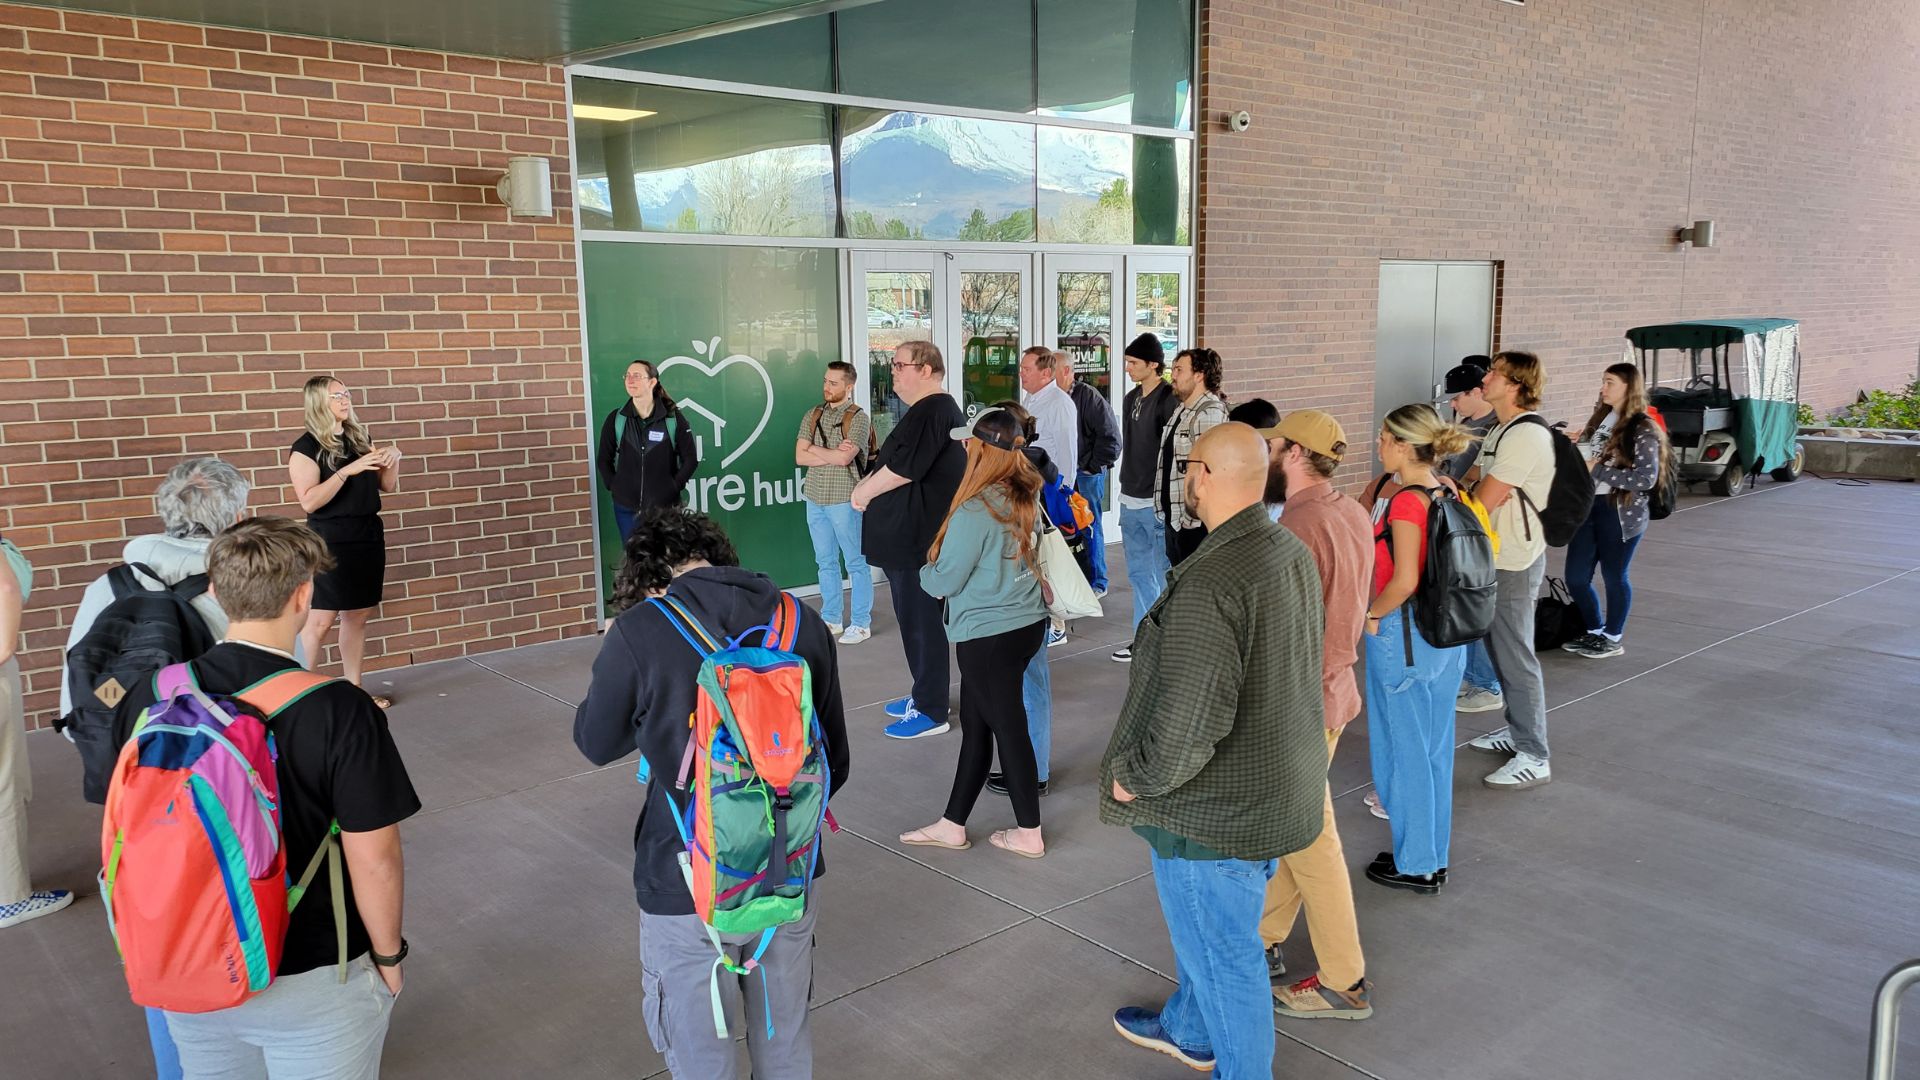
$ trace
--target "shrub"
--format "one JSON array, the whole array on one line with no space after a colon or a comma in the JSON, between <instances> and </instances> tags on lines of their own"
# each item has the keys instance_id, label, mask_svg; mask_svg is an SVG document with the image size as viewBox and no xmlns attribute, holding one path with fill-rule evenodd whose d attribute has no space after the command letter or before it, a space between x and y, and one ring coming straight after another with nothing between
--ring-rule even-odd
<instances>
[{"instance_id":1,"label":"shrub","mask_svg":"<svg viewBox=\"0 0 1920 1080\"><path fill-rule=\"evenodd\" d=\"M1844 427L1920 430L1920 379L1916 379L1901 391L1875 390L1867 391L1859 401L1836 413L1831 420L1832 425Z\"/></svg>"}]
</instances>

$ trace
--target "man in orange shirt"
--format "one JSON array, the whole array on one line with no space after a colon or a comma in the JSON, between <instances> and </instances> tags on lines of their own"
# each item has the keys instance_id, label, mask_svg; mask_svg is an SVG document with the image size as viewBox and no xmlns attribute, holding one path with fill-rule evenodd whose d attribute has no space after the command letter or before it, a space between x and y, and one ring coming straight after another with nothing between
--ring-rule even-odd
<instances>
[{"instance_id":1,"label":"man in orange shirt","mask_svg":"<svg viewBox=\"0 0 1920 1080\"><path fill-rule=\"evenodd\" d=\"M1326 621L1322 666L1324 722L1329 763L1341 731L1360 711L1361 701L1353 670L1364 621L1373 557L1373 536L1368 514L1355 500L1342 496L1329 481L1348 446L1341 425L1331 416L1315 409L1293 412L1259 433L1268 439L1270 459L1266 503L1283 507L1279 522L1306 544L1320 574ZM1365 1019L1372 1011L1348 870L1336 826L1329 787L1320 836L1307 848L1281 858L1268 887L1260 933L1266 945L1270 977L1286 974L1281 947L1303 906L1320 971L1274 992L1276 1014L1291 1017Z\"/></svg>"}]
</instances>

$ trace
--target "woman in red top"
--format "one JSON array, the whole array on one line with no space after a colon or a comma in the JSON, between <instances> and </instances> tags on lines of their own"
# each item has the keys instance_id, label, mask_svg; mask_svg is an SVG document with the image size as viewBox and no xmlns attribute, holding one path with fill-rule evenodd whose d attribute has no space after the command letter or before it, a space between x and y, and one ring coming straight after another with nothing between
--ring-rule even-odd
<instances>
[{"instance_id":1,"label":"woman in red top","mask_svg":"<svg viewBox=\"0 0 1920 1080\"><path fill-rule=\"evenodd\" d=\"M1472 438L1462 426L1442 420L1430 405L1416 403L1393 411L1384 421L1375 449L1382 468L1396 477L1401 488L1376 511L1377 536L1372 600L1367 610L1365 646L1370 755L1375 786L1392 828L1393 851L1381 853L1365 873L1374 883L1432 895L1445 883L1450 842L1455 700L1465 667L1465 647L1434 648L1423 638L1407 607L1425 570L1428 512L1438 486L1435 464L1466 449Z\"/></svg>"}]
</instances>

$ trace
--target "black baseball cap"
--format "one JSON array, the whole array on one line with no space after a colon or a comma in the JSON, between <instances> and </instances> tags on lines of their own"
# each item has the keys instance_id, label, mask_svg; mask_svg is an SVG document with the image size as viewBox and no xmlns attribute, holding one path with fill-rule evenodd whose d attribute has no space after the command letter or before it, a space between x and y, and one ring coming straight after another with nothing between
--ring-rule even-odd
<instances>
[{"instance_id":1,"label":"black baseball cap","mask_svg":"<svg viewBox=\"0 0 1920 1080\"><path fill-rule=\"evenodd\" d=\"M986 444L1003 450L1012 451L1019 449L1017 440L1022 436L1020 423L1012 413L1002 408L989 408L978 414L968 425L951 429L950 436L954 441L963 441L969 438L977 439Z\"/></svg>"},{"instance_id":2,"label":"black baseball cap","mask_svg":"<svg viewBox=\"0 0 1920 1080\"><path fill-rule=\"evenodd\" d=\"M1448 398L1480 388L1484 377L1491 366L1480 366L1472 361L1485 358L1477 357L1469 357L1466 361L1449 370L1444 377L1443 386L1444 394Z\"/></svg>"}]
</instances>

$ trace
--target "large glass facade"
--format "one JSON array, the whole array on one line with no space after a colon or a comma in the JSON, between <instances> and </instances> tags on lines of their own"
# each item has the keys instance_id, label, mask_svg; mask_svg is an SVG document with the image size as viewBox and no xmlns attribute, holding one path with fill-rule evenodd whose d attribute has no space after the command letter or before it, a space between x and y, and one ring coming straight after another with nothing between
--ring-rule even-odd
<instances>
[{"instance_id":1,"label":"large glass facade","mask_svg":"<svg viewBox=\"0 0 1920 1080\"><path fill-rule=\"evenodd\" d=\"M575 77L573 113L579 171L576 188L582 226L587 229L739 235L832 237L835 233L835 176L829 107L815 103Z\"/></svg>"},{"instance_id":2,"label":"large glass facade","mask_svg":"<svg viewBox=\"0 0 1920 1080\"><path fill-rule=\"evenodd\" d=\"M1193 6L1189 0L1041 0L1036 4L1037 42L1037 101L1040 114L1184 130L1192 129Z\"/></svg>"},{"instance_id":3,"label":"large glass facade","mask_svg":"<svg viewBox=\"0 0 1920 1080\"><path fill-rule=\"evenodd\" d=\"M1023 242L1035 239L1035 128L1025 124L960 117L843 108L842 165L846 235L857 238Z\"/></svg>"},{"instance_id":4,"label":"large glass facade","mask_svg":"<svg viewBox=\"0 0 1920 1080\"><path fill-rule=\"evenodd\" d=\"M1186 245L1191 189L1186 159L1187 141L1117 132L1043 126L1037 130L1038 184L1038 239L1044 243Z\"/></svg>"}]
</instances>

